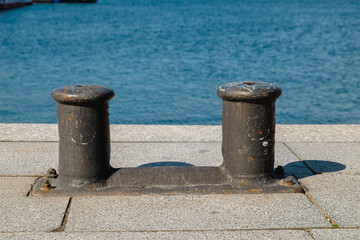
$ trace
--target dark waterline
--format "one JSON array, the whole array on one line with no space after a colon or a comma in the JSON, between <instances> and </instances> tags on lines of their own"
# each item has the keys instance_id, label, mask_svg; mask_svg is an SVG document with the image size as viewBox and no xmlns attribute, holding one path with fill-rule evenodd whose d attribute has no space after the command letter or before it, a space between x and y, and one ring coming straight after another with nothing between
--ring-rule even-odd
<instances>
[{"instance_id":1,"label":"dark waterline","mask_svg":"<svg viewBox=\"0 0 360 240\"><path fill-rule=\"evenodd\" d=\"M147 1L101 0L94 4L40 4L0 13L0 122L23 123L56 123L56 105L49 92L56 87L74 84L99 84L115 89L115 97L110 103L110 123L123 124L221 124L221 101L216 94L217 87L224 83L239 81L262 81L278 83L284 92L277 102L277 122L284 124L313 124L360 123L360 1L317 1L275 0L261 1L257 0L239 1L169 1L151 0Z\"/></svg>"}]
</instances>

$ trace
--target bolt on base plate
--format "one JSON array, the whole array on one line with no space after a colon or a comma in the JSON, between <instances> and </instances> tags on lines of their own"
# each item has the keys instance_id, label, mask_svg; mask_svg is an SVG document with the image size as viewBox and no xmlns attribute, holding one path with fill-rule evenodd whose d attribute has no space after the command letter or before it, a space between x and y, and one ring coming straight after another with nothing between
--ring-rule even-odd
<instances>
[{"instance_id":1,"label":"bolt on base plate","mask_svg":"<svg viewBox=\"0 0 360 240\"><path fill-rule=\"evenodd\" d=\"M87 196L116 195L170 195L213 194L249 194L272 193L303 193L304 191L295 178L291 176L286 177L282 174L277 175L275 179L243 179L231 180L223 173L220 167L145 167L141 168L124 168L116 170L107 180L102 183L84 184L82 186L70 187L72 186L65 187L58 184L59 182L57 178L50 178L42 177L36 183L32 195L37 196Z\"/></svg>"}]
</instances>

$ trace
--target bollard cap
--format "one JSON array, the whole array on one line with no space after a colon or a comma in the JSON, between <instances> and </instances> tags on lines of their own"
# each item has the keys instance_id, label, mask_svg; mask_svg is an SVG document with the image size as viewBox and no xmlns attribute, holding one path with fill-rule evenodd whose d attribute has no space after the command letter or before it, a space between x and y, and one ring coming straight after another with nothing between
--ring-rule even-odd
<instances>
[{"instance_id":1,"label":"bollard cap","mask_svg":"<svg viewBox=\"0 0 360 240\"><path fill-rule=\"evenodd\" d=\"M224 100L229 101L241 102L242 101L248 102L265 101L267 100L274 101L281 95L282 90L277 84L260 82L244 81L246 82L238 82L228 83L220 86L217 91L218 96Z\"/></svg>"},{"instance_id":2,"label":"bollard cap","mask_svg":"<svg viewBox=\"0 0 360 240\"><path fill-rule=\"evenodd\" d=\"M64 104L77 105L84 105L93 104L99 102L109 101L114 95L113 90L102 86L86 85L71 85L54 89L51 93L52 97L56 102Z\"/></svg>"}]
</instances>

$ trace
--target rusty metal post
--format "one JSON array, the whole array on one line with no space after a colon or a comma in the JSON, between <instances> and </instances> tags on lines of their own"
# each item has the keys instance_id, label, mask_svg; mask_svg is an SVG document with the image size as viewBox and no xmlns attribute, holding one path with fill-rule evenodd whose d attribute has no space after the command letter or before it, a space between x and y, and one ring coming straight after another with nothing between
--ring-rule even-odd
<instances>
[{"instance_id":1,"label":"rusty metal post","mask_svg":"<svg viewBox=\"0 0 360 240\"><path fill-rule=\"evenodd\" d=\"M275 101L281 94L281 88L276 84L257 82L236 82L222 85L217 90L218 96L223 99L222 124L222 152L224 160L222 168L227 175L232 179L263 179L272 179L274 175L275 113Z\"/></svg>"},{"instance_id":2,"label":"rusty metal post","mask_svg":"<svg viewBox=\"0 0 360 240\"><path fill-rule=\"evenodd\" d=\"M51 94L53 98L58 104L59 152L59 166L58 170L59 174L58 183L58 187L62 188L71 187L79 187L85 184L96 183L106 180L111 172L110 159L110 136L109 125L108 102L114 96L114 92L110 89L101 86L79 85L73 85L54 89Z\"/></svg>"}]
</instances>

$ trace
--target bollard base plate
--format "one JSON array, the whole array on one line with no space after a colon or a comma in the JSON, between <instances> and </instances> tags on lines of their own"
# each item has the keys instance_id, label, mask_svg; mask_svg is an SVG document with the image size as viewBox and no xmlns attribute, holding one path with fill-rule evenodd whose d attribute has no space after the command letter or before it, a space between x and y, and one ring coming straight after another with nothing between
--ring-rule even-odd
<instances>
[{"instance_id":1,"label":"bollard base plate","mask_svg":"<svg viewBox=\"0 0 360 240\"><path fill-rule=\"evenodd\" d=\"M292 176L277 175L275 179L247 179L235 180L230 178L224 174L220 167L146 167L142 168L127 168L119 169L104 182L100 183L84 184L80 186L72 187L70 185L64 186L60 185L57 178L50 178L42 177L36 182L32 192L32 196L95 196L118 195L190 195L213 194L255 194L278 193L303 193L304 191L296 179Z\"/></svg>"}]
</instances>

